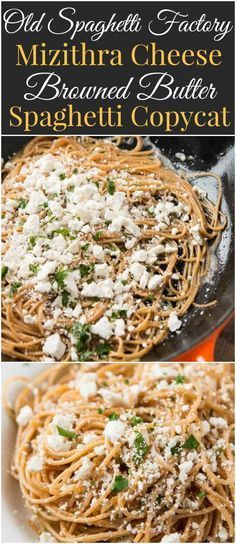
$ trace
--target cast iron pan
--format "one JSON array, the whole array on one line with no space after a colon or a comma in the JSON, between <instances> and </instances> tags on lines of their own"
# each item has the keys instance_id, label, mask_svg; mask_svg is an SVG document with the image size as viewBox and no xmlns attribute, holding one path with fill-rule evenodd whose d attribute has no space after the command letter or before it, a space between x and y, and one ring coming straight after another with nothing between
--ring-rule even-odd
<instances>
[{"instance_id":1,"label":"cast iron pan","mask_svg":"<svg viewBox=\"0 0 236 544\"><path fill-rule=\"evenodd\" d=\"M227 227L223 233L213 260L213 264L207 278L203 283L196 302L206 302L217 299L218 305L204 310L192 307L183 319L183 326L180 334L170 335L168 339L154 349L146 356L146 360L170 361L176 359L200 343L233 315L234 307L234 182L234 137L175 137L151 137L151 141L176 168L186 168L189 175L194 178L194 173L201 171L211 171L221 175L223 183L223 193L222 210L227 216ZM29 141L30 137L4 137L2 145L3 157L5 161L14 153L18 151ZM193 183L206 189L210 200L215 201L216 195L216 184L214 179L207 177L197 180ZM183 152L188 159L183 162L179 161L174 154ZM132 147L132 138L129 143Z\"/></svg>"}]
</instances>

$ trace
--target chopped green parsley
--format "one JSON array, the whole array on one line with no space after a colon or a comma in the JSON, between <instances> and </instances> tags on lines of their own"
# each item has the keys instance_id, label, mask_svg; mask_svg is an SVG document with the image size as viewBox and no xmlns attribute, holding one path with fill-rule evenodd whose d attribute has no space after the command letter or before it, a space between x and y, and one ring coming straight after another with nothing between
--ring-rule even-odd
<instances>
[{"instance_id":1,"label":"chopped green parsley","mask_svg":"<svg viewBox=\"0 0 236 544\"><path fill-rule=\"evenodd\" d=\"M76 348L78 352L84 352L87 344L90 340L91 339L90 326L87 324L81 324L80 322L76 322L72 328L71 333L72 331L72 335L76 338L77 342L76 343Z\"/></svg>"},{"instance_id":2,"label":"chopped green parsley","mask_svg":"<svg viewBox=\"0 0 236 544\"><path fill-rule=\"evenodd\" d=\"M93 236L95 240L99 240L102 236L103 238L103 234L104 234L102 230L101 231L97 231L94 235L95 236Z\"/></svg>"},{"instance_id":3,"label":"chopped green parsley","mask_svg":"<svg viewBox=\"0 0 236 544\"><path fill-rule=\"evenodd\" d=\"M134 427L141 423L143 423L143 419L142 418L137 416L133 416L130 421L131 425L131 427Z\"/></svg>"},{"instance_id":4,"label":"chopped green parsley","mask_svg":"<svg viewBox=\"0 0 236 544\"><path fill-rule=\"evenodd\" d=\"M84 277L89 275L93 272L94 268L94 264L86 265L82 263L79 265L79 269L81 277Z\"/></svg>"},{"instance_id":5,"label":"chopped green parsley","mask_svg":"<svg viewBox=\"0 0 236 544\"><path fill-rule=\"evenodd\" d=\"M199 443L192 433L186 440L182 446L182 448L189 449L187 450L197 449L199 447Z\"/></svg>"},{"instance_id":6,"label":"chopped green parsley","mask_svg":"<svg viewBox=\"0 0 236 544\"><path fill-rule=\"evenodd\" d=\"M29 266L29 270L35 275L36 275L39 269L39 265L34 264L30 264Z\"/></svg>"},{"instance_id":7,"label":"chopped green parsley","mask_svg":"<svg viewBox=\"0 0 236 544\"><path fill-rule=\"evenodd\" d=\"M112 345L111 345L107 343L101 343L96 346L96 352L100 359L102 359L106 358L106 357L112 349Z\"/></svg>"},{"instance_id":8,"label":"chopped green parsley","mask_svg":"<svg viewBox=\"0 0 236 544\"><path fill-rule=\"evenodd\" d=\"M28 203L28 201L26 199L22 198L21 197L18 201L18 208L25 209Z\"/></svg>"},{"instance_id":9,"label":"chopped green parsley","mask_svg":"<svg viewBox=\"0 0 236 544\"><path fill-rule=\"evenodd\" d=\"M116 189L115 182L113 180L109 179L107 181L107 190L111 196L114 195Z\"/></svg>"},{"instance_id":10,"label":"chopped green parsley","mask_svg":"<svg viewBox=\"0 0 236 544\"><path fill-rule=\"evenodd\" d=\"M119 419L119 416L117 414L113 412L109 417L110 422L111 421L114 421Z\"/></svg>"},{"instance_id":11,"label":"chopped green parsley","mask_svg":"<svg viewBox=\"0 0 236 544\"><path fill-rule=\"evenodd\" d=\"M185 380L185 376L181 375L177 375L175 379L176 384L183 384Z\"/></svg>"},{"instance_id":12,"label":"chopped green parsley","mask_svg":"<svg viewBox=\"0 0 236 544\"><path fill-rule=\"evenodd\" d=\"M116 493L117 493L124 490L128 488L128 480L120 475L116 476L111 488L112 491Z\"/></svg>"},{"instance_id":13,"label":"chopped green parsley","mask_svg":"<svg viewBox=\"0 0 236 544\"><path fill-rule=\"evenodd\" d=\"M61 294L61 298L63 307L67 307L69 302L69 292L67 290L63 290Z\"/></svg>"},{"instance_id":14,"label":"chopped green parsley","mask_svg":"<svg viewBox=\"0 0 236 544\"><path fill-rule=\"evenodd\" d=\"M8 266L4 265L1 270L1 280L2 278L3 280L6 275L9 269Z\"/></svg>"},{"instance_id":15,"label":"chopped green parsley","mask_svg":"<svg viewBox=\"0 0 236 544\"><path fill-rule=\"evenodd\" d=\"M10 287L9 295L12 296L13 296L22 285L22 282L18 281L14 282L13 282Z\"/></svg>"},{"instance_id":16,"label":"chopped green parsley","mask_svg":"<svg viewBox=\"0 0 236 544\"><path fill-rule=\"evenodd\" d=\"M63 428L57 425L56 425L59 435L65 437L72 439L77 438L78 434L69 430Z\"/></svg>"},{"instance_id":17,"label":"chopped green parsley","mask_svg":"<svg viewBox=\"0 0 236 544\"><path fill-rule=\"evenodd\" d=\"M127 317L127 310L121 309L119 310L113 311L111 315L111 317L112 319L125 318Z\"/></svg>"},{"instance_id":18,"label":"chopped green parsley","mask_svg":"<svg viewBox=\"0 0 236 544\"><path fill-rule=\"evenodd\" d=\"M201 490L198 494L197 492L197 497L201 499L204 498L205 498L206 494L206 491L205 490Z\"/></svg>"},{"instance_id":19,"label":"chopped green parsley","mask_svg":"<svg viewBox=\"0 0 236 544\"><path fill-rule=\"evenodd\" d=\"M70 271L71 270L65 269L64 270L60 270L55 273L54 276L56 282L57 282L59 290L60 289L64 289L65 287L65 280L68 275Z\"/></svg>"},{"instance_id":20,"label":"chopped green parsley","mask_svg":"<svg viewBox=\"0 0 236 544\"><path fill-rule=\"evenodd\" d=\"M148 446L143 436L140 432L136 432L136 437L134 443L134 452L133 459L136 465L143 461L144 458L148 450Z\"/></svg>"}]
</instances>

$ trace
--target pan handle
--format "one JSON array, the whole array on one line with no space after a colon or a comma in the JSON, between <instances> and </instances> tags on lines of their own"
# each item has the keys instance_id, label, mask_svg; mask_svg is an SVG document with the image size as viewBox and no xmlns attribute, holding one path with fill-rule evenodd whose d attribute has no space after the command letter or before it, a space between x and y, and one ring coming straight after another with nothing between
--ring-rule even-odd
<instances>
[{"instance_id":1,"label":"pan handle","mask_svg":"<svg viewBox=\"0 0 236 544\"><path fill-rule=\"evenodd\" d=\"M229 321L228 318L224 323L219 326L213 333L202 342L189 351L180 356L176 361L185 362L214 362L214 356L216 343L221 332Z\"/></svg>"}]
</instances>

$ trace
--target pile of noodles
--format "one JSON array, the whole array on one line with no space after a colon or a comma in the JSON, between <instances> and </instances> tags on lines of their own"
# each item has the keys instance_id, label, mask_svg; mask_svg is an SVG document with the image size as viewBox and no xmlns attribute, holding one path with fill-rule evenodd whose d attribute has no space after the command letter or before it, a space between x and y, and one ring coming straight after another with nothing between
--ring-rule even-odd
<instances>
[{"instance_id":1,"label":"pile of noodles","mask_svg":"<svg viewBox=\"0 0 236 544\"><path fill-rule=\"evenodd\" d=\"M152 207L160 200L164 202L169 195L176 201L187 207L190 225L200 224L201 243L195 243L188 230L188 223L177 218L168 226L157 233L155 216L137 218L136 222L141 231L141 235L136 241L141 249L158 234L160 243L176 243L176 251L168 254L159 255L156 262L149 267L152 273L164 275L162 285L153 292L139 288L131 291L137 306L129 321L129 329L123 337L112 337L109 341L110 348L109 360L113 361L138 360L169 336L168 320L173 309L179 318L185 316L190 307L194 304L203 279L206 275L211 263L211 255L217 243L219 236L226 225L226 219L220 210L222 195L221 181L219 177L210 173L218 184L217 198L215 203L208 200L206 196L200 197L188 179L164 166L151 149L145 150L141 139L137 137L135 147L124 148L122 139L112 141L87 138L64 137L52 138L41 137L34 139L19 153L12 158L5 174L3 186L3 203L10 199L19 199L24 193L24 166L30 164L44 154L50 153L64 162L68 176L76 165L85 171L97 166L101 173L96 177L100 193L106 194L106 182L111 172L116 171L122 178L116 182L116 190L125 191L130 205ZM32 286L29 280L24 282L10 300L5 291L9 280L5 279L3 285L3 297L2 346L4 353L13 358L34 361L42 359L43 355L42 347L45 340L45 331L42 323L50 317L52 298L46 293L39 299L32 297ZM123 232L110 234L105 224L100 224L102 234L97 243L104 248L117 247L121 250L120 258L107 263L112 267L111 279L115 277L125 269L131 251L125 248L126 237ZM78 298L86 314L87 325L93 324L102 317L109 307L107 300L93 301L89 298ZM57 327L66 345L66 351L63 359L67 361L71 360L71 346L67 332L73 324L72 320L65 317L58 320ZM87 345L91 360L99 360L95 348L98 339L91 337L91 343ZM11 235L14 231L14 218L11 227L7 226L3 235L6 250L8 248ZM37 317L35 325L24 323L23 312ZM81 261L83 256L79 254L75 258L74 269ZM92 242L92 233L84 235L84 242ZM217 301L210 301L205 305L214 304ZM139 190L141 197L136 196ZM16 181L20 182L18 189Z\"/></svg>"},{"instance_id":2,"label":"pile of noodles","mask_svg":"<svg viewBox=\"0 0 236 544\"><path fill-rule=\"evenodd\" d=\"M170 542L208 542L233 541L233 498L234 494L233 459L233 434L234 420L233 403L234 387L232 364L140 364L105 363L92 370L93 379L96 372L97 391L91 392L87 401L77 387L85 375L91 376L89 365L65 364L53 365L32 381L23 378L24 386L13 405L8 401L10 389L20 378L13 378L5 386L5 404L11 416L16 419L22 407L28 405L34 412L27 425L19 425L11 474L18 480L26 505L34 512L31 524L39 534L46 532L60 542L160 542L171 534ZM69 450L55 450L47 445L47 438L50 434L52 421L56 413L74 415L74 433ZM103 435L108 421L125 421L127 429L125 436L113 443ZM132 434L142 433L148 445L138 464L134 460ZM169 440L178 432L177 439L181 442L194 433L195 445L189 446L189 450L174 449L166 455ZM179 478L180 464L189 455L196 458L184 481ZM30 471L27 464L33 455L43 455L43 469L35 472ZM91 463L91 471L81 479L76 479L75 475L85 459ZM125 488L113 491L113 482L117 475L128 483ZM122 396L120 400L104 400L104 389ZM135 398L132 393L138 384L140 393ZM224 419L222 428L213 427ZM205 425L209 420L211 424L206 432ZM83 440L89 434L90 440Z\"/></svg>"}]
</instances>

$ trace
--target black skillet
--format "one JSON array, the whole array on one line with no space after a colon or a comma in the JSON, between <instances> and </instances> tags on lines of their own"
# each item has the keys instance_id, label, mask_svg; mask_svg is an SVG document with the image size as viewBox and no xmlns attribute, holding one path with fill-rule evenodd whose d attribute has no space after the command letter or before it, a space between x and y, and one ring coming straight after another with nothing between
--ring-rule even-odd
<instances>
[{"instance_id":1,"label":"black skillet","mask_svg":"<svg viewBox=\"0 0 236 544\"><path fill-rule=\"evenodd\" d=\"M187 315L183 320L183 326L180 334L169 335L168 340L159 345L147 356L146 360L170 361L183 358L185 354L205 342L207 338L211 339L212 333L226 324L234 312L234 139L230 137L151 137L151 141L171 163L173 167L182 169L187 167L188 174L194 179L194 173L201 171L211 171L222 175L223 191L222 210L227 216L227 227L223 233L215 255L209 278L203 284L197 299L198 302L207 302L217 298L217 305L202 311L193 307L189 311ZM4 137L2 145L3 159L7 160L12 154L18 151L28 142L30 137ZM216 195L216 185L213 178L206 177L193 182L206 190L210 199L214 202ZM175 155L182 151L188 160L182 162Z\"/></svg>"},{"instance_id":2,"label":"black skillet","mask_svg":"<svg viewBox=\"0 0 236 544\"><path fill-rule=\"evenodd\" d=\"M223 191L222 210L227 216L227 227L223 233L214 257L208 280L204 281L196 302L205 302L217 299L218 304L203 311L192 307L183 321L184 325L180 335L174 335L155 349L160 360L171 360L179 358L189 351L188 359L192 361L190 351L201 345L207 347L206 339L213 343L214 331L218 330L228 322L234 311L234 138L228 137L163 137L150 139L177 168L187 167L187 171L191 178L194 178L194 173L201 171L211 171L221 175L223 184ZM208 191L208 198L214 202L216 197L216 185L213 178L206 177L199 180L193 182ZM187 160L182 162L176 158L175 153L183 152ZM199 349L199 355L204 353L205 349Z\"/></svg>"}]
</instances>

